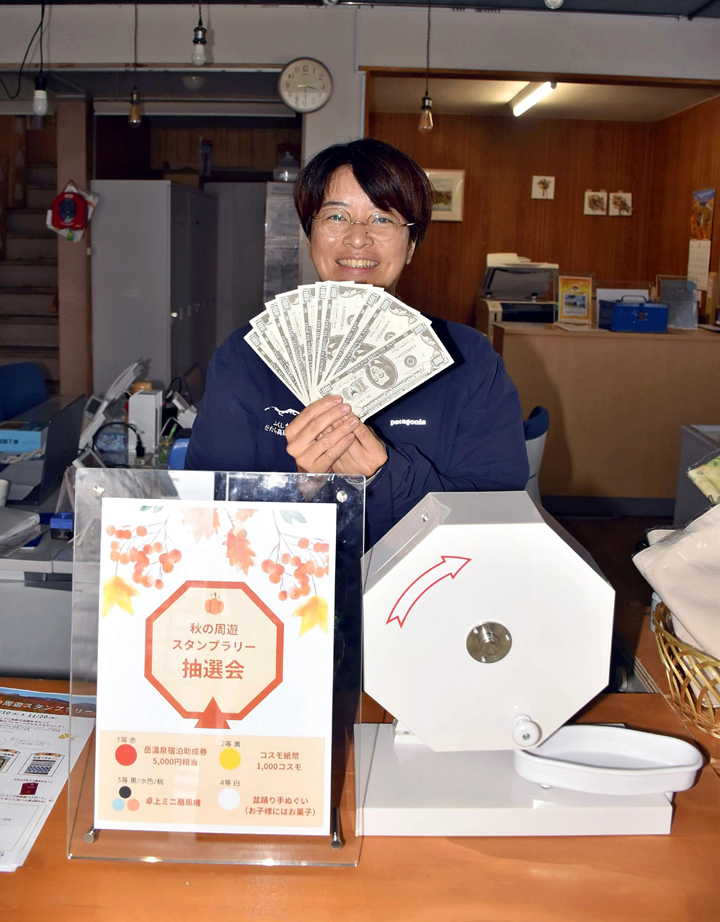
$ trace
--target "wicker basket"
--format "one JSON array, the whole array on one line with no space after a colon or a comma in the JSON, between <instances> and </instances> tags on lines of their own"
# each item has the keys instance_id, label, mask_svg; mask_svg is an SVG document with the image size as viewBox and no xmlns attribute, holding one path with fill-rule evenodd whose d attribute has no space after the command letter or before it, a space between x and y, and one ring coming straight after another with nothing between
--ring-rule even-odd
<instances>
[{"instance_id":1,"label":"wicker basket","mask_svg":"<svg viewBox=\"0 0 720 922\"><path fill-rule=\"evenodd\" d=\"M677 639L671 629L671 613L664 604L658 604L653 612L653 623L661 659L665 667L672 699L696 727L720 739L720 661Z\"/></svg>"}]
</instances>

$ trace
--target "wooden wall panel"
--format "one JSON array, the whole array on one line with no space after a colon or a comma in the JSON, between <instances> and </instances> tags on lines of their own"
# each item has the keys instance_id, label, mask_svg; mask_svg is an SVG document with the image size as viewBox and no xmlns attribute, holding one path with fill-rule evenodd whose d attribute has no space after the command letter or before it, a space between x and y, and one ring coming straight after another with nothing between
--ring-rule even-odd
<instances>
[{"instance_id":1,"label":"wooden wall panel","mask_svg":"<svg viewBox=\"0 0 720 922\"><path fill-rule=\"evenodd\" d=\"M716 98L678 114L655 125L655 147L657 151L652 178L649 241L648 271L651 277L658 273L667 274L685 274L687 268L688 244L690 237L690 220L693 190L715 188L720 198L720 98ZM716 244L711 251L711 270L720 270L720 247ZM715 241L719 239L720 230L714 225ZM716 202L715 225L720 218Z\"/></svg>"},{"instance_id":2,"label":"wooden wall panel","mask_svg":"<svg viewBox=\"0 0 720 922\"><path fill-rule=\"evenodd\" d=\"M27 136L25 116L5 115L0 117L0 154L7 157L8 164L7 207L18 208L24 207L26 196Z\"/></svg>"},{"instance_id":3,"label":"wooden wall panel","mask_svg":"<svg viewBox=\"0 0 720 922\"><path fill-rule=\"evenodd\" d=\"M144 118L139 126L130 126L127 116L103 116L95 119L95 170L93 178L103 180L144 180L150 178L151 143L151 134L149 120Z\"/></svg>"},{"instance_id":4,"label":"wooden wall panel","mask_svg":"<svg viewBox=\"0 0 720 922\"><path fill-rule=\"evenodd\" d=\"M199 165L199 143L201 138L213 141L213 166L226 169L271 171L287 146L298 157L301 141L301 129L288 127L268 128L173 128L151 127L151 165L153 170L162 171L166 165L171 169L197 169Z\"/></svg>"},{"instance_id":5,"label":"wooden wall panel","mask_svg":"<svg viewBox=\"0 0 720 922\"><path fill-rule=\"evenodd\" d=\"M32 128L28 123L26 133L27 155L27 164L55 164L57 153L57 114L50 114L43 118L40 127Z\"/></svg>"},{"instance_id":6,"label":"wooden wall panel","mask_svg":"<svg viewBox=\"0 0 720 922\"><path fill-rule=\"evenodd\" d=\"M428 135L417 131L418 115L371 113L369 121L370 135L394 144L414 157L425 168L466 170L466 184L463 223L433 222L427 237L400 281L398 295L419 310L465 323L474 323L474 300L482 279L487 252L515 252L533 259L557 262L564 274L593 274L599 283L636 282L646 279L648 248L649 208L656 127L647 123L437 115L435 129ZM630 218L584 216L582 195L587 188L632 192L634 213ZM556 176L555 198L551 201L530 199L532 176L544 173Z\"/></svg>"}]
</instances>

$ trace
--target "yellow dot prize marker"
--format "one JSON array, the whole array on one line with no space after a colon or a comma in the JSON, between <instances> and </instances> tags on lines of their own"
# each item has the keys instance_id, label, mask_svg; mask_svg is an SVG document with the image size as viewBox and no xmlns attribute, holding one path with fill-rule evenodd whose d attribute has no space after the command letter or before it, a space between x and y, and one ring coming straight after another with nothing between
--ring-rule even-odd
<instances>
[{"instance_id":1,"label":"yellow dot prize marker","mask_svg":"<svg viewBox=\"0 0 720 922\"><path fill-rule=\"evenodd\" d=\"M234 770L240 765L241 759L240 752L234 748L227 747L222 749L219 756L219 761L222 768L228 770Z\"/></svg>"}]
</instances>

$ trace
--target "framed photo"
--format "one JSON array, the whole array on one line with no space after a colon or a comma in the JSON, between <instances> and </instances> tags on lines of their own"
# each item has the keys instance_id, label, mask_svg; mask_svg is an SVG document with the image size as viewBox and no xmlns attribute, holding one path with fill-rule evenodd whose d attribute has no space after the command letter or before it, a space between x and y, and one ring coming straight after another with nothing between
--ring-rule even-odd
<instances>
[{"instance_id":1,"label":"framed photo","mask_svg":"<svg viewBox=\"0 0 720 922\"><path fill-rule=\"evenodd\" d=\"M550 200L554 199L555 177L553 176L540 175L532 177L531 199L541 199Z\"/></svg>"},{"instance_id":2,"label":"framed photo","mask_svg":"<svg viewBox=\"0 0 720 922\"><path fill-rule=\"evenodd\" d=\"M560 276L558 280L558 322L582 323L586 324L591 321L592 291L592 277L564 277Z\"/></svg>"},{"instance_id":3,"label":"framed photo","mask_svg":"<svg viewBox=\"0 0 720 922\"><path fill-rule=\"evenodd\" d=\"M632 194L626 192L618 191L609 194L608 211L608 216L632 216Z\"/></svg>"},{"instance_id":4,"label":"framed photo","mask_svg":"<svg viewBox=\"0 0 720 922\"><path fill-rule=\"evenodd\" d=\"M443 170L427 169L425 171L433 187L435 195L432 211L432 220L441 221L453 221L458 222L463 220L463 205L465 170Z\"/></svg>"},{"instance_id":5,"label":"framed photo","mask_svg":"<svg viewBox=\"0 0 720 922\"><path fill-rule=\"evenodd\" d=\"M587 190L584 194L584 214L589 215L607 215L607 210L608 193L604 190L600 191L595 191Z\"/></svg>"}]
</instances>

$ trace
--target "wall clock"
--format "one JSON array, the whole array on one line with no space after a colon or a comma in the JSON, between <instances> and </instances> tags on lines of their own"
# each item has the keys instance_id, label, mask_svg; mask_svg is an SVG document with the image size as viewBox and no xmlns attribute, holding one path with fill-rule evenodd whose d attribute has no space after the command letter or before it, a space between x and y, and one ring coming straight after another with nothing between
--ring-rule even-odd
<instances>
[{"instance_id":1,"label":"wall clock","mask_svg":"<svg viewBox=\"0 0 720 922\"><path fill-rule=\"evenodd\" d=\"M278 86L279 93L283 101L288 107L297 112L306 113L317 111L325 105L332 94L333 84L330 72L322 63L312 58L302 57L289 62L284 68L279 77Z\"/></svg>"}]
</instances>

